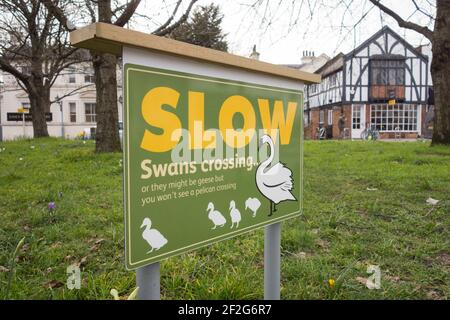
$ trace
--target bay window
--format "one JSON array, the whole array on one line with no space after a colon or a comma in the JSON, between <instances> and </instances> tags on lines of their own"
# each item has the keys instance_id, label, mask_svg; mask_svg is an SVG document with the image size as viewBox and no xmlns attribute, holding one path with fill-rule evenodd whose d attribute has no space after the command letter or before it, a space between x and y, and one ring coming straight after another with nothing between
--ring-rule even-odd
<instances>
[{"instance_id":1,"label":"bay window","mask_svg":"<svg viewBox=\"0 0 450 320\"><path fill-rule=\"evenodd\" d=\"M405 85L405 71L406 67L404 59L397 59L387 60L389 59L381 60L375 59L370 61L371 77L371 84L374 85L399 86Z\"/></svg>"},{"instance_id":2,"label":"bay window","mask_svg":"<svg viewBox=\"0 0 450 320\"><path fill-rule=\"evenodd\" d=\"M418 109L417 105L401 104L390 105L384 104L371 105L371 123L376 130L386 132L393 132L398 131L405 132L418 131Z\"/></svg>"}]
</instances>

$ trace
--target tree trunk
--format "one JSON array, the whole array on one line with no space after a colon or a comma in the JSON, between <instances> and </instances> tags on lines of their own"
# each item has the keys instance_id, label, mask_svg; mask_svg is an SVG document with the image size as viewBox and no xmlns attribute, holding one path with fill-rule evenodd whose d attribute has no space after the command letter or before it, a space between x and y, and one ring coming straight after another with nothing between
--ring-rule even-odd
<instances>
[{"instance_id":1,"label":"tree trunk","mask_svg":"<svg viewBox=\"0 0 450 320\"><path fill-rule=\"evenodd\" d=\"M47 112L50 110L50 100L49 98L50 94L49 90L45 88L41 83L35 83L28 89L28 93L30 101L30 110L32 115L32 119L33 129L34 138L47 137L49 136L45 114Z\"/></svg>"},{"instance_id":2,"label":"tree trunk","mask_svg":"<svg viewBox=\"0 0 450 320\"><path fill-rule=\"evenodd\" d=\"M433 44L433 59L431 68L435 99L435 113L433 133L432 144L450 144L450 57L450 2L446 0L437 0L437 14L434 33Z\"/></svg>"},{"instance_id":3,"label":"tree trunk","mask_svg":"<svg viewBox=\"0 0 450 320\"><path fill-rule=\"evenodd\" d=\"M91 52L93 60L94 75L97 95L96 100L96 118L97 122L96 137L96 152L117 152L121 151L121 147L119 135L118 122L117 89L117 80L116 76L117 59L115 55L105 53Z\"/></svg>"}]
</instances>

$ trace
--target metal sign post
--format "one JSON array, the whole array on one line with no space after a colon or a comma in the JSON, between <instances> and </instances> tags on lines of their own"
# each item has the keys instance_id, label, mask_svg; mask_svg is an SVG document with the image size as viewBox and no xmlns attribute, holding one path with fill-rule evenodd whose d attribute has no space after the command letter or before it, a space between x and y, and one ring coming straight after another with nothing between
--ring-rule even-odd
<instances>
[{"instance_id":1,"label":"metal sign post","mask_svg":"<svg viewBox=\"0 0 450 320\"><path fill-rule=\"evenodd\" d=\"M139 289L138 294L138 300L160 300L160 263L154 263L152 264L141 267L136 270L136 284Z\"/></svg>"},{"instance_id":2,"label":"metal sign post","mask_svg":"<svg viewBox=\"0 0 450 320\"><path fill-rule=\"evenodd\" d=\"M267 226L265 229L264 256L264 300L280 300L280 256L281 234L281 223L277 223Z\"/></svg>"}]
</instances>

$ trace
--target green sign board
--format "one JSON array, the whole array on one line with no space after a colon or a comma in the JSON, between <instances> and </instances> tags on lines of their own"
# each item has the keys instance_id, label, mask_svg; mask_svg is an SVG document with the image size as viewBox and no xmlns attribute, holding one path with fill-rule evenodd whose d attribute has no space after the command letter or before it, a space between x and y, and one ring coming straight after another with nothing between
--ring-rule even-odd
<instances>
[{"instance_id":1,"label":"green sign board","mask_svg":"<svg viewBox=\"0 0 450 320\"><path fill-rule=\"evenodd\" d=\"M302 130L303 92L295 90L227 80L125 63L124 68L124 152L125 234L126 267L130 270L265 226L300 214L302 202Z\"/></svg>"}]
</instances>

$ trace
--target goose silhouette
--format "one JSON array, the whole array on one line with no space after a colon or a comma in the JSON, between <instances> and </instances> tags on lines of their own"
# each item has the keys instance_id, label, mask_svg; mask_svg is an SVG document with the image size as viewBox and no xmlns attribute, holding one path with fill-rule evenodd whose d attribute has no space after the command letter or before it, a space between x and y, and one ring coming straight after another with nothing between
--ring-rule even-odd
<instances>
[{"instance_id":1,"label":"goose silhouette","mask_svg":"<svg viewBox=\"0 0 450 320\"><path fill-rule=\"evenodd\" d=\"M217 226L223 227L225 225L226 221L225 217L217 210L214 209L214 205L211 201L208 205L207 210L205 211L209 211L208 217L214 224L214 228L213 226L212 230L216 229Z\"/></svg>"},{"instance_id":2,"label":"goose silhouette","mask_svg":"<svg viewBox=\"0 0 450 320\"><path fill-rule=\"evenodd\" d=\"M293 189L292 171L279 162L274 164L272 164L274 157L274 144L272 138L268 135L263 135L260 139L259 147L261 148L264 144L268 144L270 148L270 154L268 158L262 162L261 162L256 171L256 181L257 187L263 196L267 198L270 202L270 210L269 217L276 211L276 205L284 201L297 201L290 191Z\"/></svg>"},{"instance_id":3,"label":"goose silhouette","mask_svg":"<svg viewBox=\"0 0 450 320\"><path fill-rule=\"evenodd\" d=\"M151 229L151 221L148 217L144 219L142 224L140 228L146 227L142 234L142 237L147 241L151 248L151 250L147 252L147 254L152 252L154 250L158 250L166 244L168 243L168 241L159 231L155 229Z\"/></svg>"},{"instance_id":4,"label":"goose silhouette","mask_svg":"<svg viewBox=\"0 0 450 320\"><path fill-rule=\"evenodd\" d=\"M252 217L256 217L257 210L260 208L261 204L261 203L258 198L253 198L249 197L245 202L245 210L250 209L251 212L252 210Z\"/></svg>"},{"instance_id":5,"label":"goose silhouette","mask_svg":"<svg viewBox=\"0 0 450 320\"><path fill-rule=\"evenodd\" d=\"M230 202L230 208L229 206L230 211L230 215L232 222L231 228L233 228L233 227L236 222L236 230L239 226L239 222L241 221L241 216L240 212L236 207L235 201L233 200L231 201Z\"/></svg>"}]
</instances>

